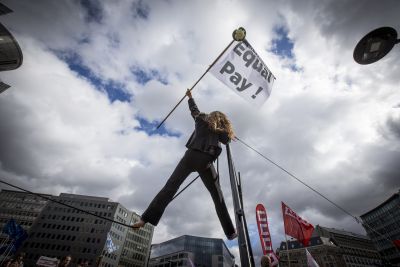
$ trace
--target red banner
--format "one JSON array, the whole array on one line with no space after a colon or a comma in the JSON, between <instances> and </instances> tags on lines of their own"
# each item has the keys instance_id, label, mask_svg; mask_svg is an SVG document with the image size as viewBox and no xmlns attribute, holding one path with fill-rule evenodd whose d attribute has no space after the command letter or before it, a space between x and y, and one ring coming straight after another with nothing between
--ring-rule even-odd
<instances>
[{"instance_id":1,"label":"red banner","mask_svg":"<svg viewBox=\"0 0 400 267\"><path fill-rule=\"evenodd\" d=\"M284 226L286 235L288 235L294 238L295 238L305 246L307 246L312 234L314 229L313 225L304 220L299 216L285 204L282 201L282 210L284 222Z\"/></svg>"},{"instance_id":2,"label":"red banner","mask_svg":"<svg viewBox=\"0 0 400 267\"><path fill-rule=\"evenodd\" d=\"M271 261L271 266L276 266L279 262L278 258L274 252L272 246L272 242L271 237L268 226L266 210L262 204L258 204L256 207L256 216L259 234L263 252L264 255L268 255L270 257Z\"/></svg>"}]
</instances>

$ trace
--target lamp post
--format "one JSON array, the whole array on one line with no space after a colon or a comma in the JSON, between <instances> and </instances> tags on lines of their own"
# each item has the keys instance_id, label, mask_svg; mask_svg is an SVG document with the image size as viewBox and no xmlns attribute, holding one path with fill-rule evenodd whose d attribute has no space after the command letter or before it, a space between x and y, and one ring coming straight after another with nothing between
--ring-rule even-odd
<instances>
[{"instance_id":1,"label":"lamp post","mask_svg":"<svg viewBox=\"0 0 400 267\"><path fill-rule=\"evenodd\" d=\"M399 43L400 39L397 39L397 34L396 30L390 27L381 27L370 32L361 39L356 46L353 53L353 57L356 62L360 64L365 65L373 63L379 60L389 53L395 44Z\"/></svg>"}]
</instances>

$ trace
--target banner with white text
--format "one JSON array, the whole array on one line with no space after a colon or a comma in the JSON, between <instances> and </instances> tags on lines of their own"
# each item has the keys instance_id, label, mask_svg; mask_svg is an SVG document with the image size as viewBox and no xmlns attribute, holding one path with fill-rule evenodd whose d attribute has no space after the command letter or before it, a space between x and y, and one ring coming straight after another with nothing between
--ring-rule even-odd
<instances>
[{"instance_id":1,"label":"banner with white text","mask_svg":"<svg viewBox=\"0 0 400 267\"><path fill-rule=\"evenodd\" d=\"M266 255L270 257L271 264L269 265L273 266L277 266L279 264L279 260L275 253L274 253L272 245L272 240L269 229L268 224L267 217L267 213L265 207L261 204L257 204L256 209L256 219L258 227L259 235L262 247L263 253L263 255Z\"/></svg>"},{"instance_id":2,"label":"banner with white text","mask_svg":"<svg viewBox=\"0 0 400 267\"><path fill-rule=\"evenodd\" d=\"M214 76L234 91L243 98L253 105L260 107L270 96L274 82L276 78L268 68L249 43L246 40L242 42L234 42L233 46L217 61L210 71Z\"/></svg>"}]
</instances>

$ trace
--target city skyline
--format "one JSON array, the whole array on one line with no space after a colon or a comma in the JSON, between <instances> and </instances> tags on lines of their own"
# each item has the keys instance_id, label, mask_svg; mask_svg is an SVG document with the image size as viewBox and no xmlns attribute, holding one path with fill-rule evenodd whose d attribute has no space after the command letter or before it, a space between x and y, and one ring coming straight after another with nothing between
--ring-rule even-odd
<instances>
[{"instance_id":1,"label":"city skyline","mask_svg":"<svg viewBox=\"0 0 400 267\"><path fill-rule=\"evenodd\" d=\"M248 2L206 1L116 1L112 3L86 0L78 1L41 1L5 0L4 4L14 12L0 16L0 22L10 31L21 47L24 59L21 68L0 73L1 79L12 86L0 94L0 178L34 192L57 195L62 192L107 197L140 214L163 185L184 153L185 144L194 127L185 100L158 131L157 125L232 39L232 31L241 26L246 29L248 40L276 77L270 98L260 109L254 108L208 73L192 92L201 111L222 110L231 120L238 137L356 216L363 214L396 193L400 187L400 146L400 118L398 109L392 108L399 104L398 87L399 50L396 46L386 57L374 64L363 66L354 62L352 55L355 45L366 33L385 25L400 30L397 12L400 8L399 1L374 2L324 1L252 1ZM261 255L254 209L259 202L266 207L274 250L284 238L280 202L283 201L308 222L365 234L364 228L353 219L240 143L233 141L231 147L235 167L242 177L244 206L255 256ZM199 179L169 205L154 233L153 242L159 243L184 234L221 238L226 240L208 193ZM219 158L222 188L232 219L233 209L225 152ZM226 241L227 245L238 260L237 241ZM187 184L196 176L192 174L183 185ZM1 184L0 189L10 189Z\"/></svg>"}]
</instances>

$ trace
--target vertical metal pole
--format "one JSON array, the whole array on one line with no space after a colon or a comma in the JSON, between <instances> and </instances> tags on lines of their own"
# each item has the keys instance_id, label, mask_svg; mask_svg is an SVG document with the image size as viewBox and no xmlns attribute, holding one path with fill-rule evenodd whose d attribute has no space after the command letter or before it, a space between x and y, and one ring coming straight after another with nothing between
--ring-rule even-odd
<instances>
[{"instance_id":1,"label":"vertical metal pole","mask_svg":"<svg viewBox=\"0 0 400 267\"><path fill-rule=\"evenodd\" d=\"M252 249L250 241L250 238L247 225L246 217L244 211L243 213L243 219L245 228L246 238L248 242L247 246L250 260L252 266L255 266L254 258ZM238 172L238 189L240 201L242 209L244 209L243 199L242 196L242 192L241 179L240 172Z\"/></svg>"},{"instance_id":2,"label":"vertical metal pole","mask_svg":"<svg viewBox=\"0 0 400 267\"><path fill-rule=\"evenodd\" d=\"M0 247L2 247L8 242L9 238L9 236L7 236L2 242L0 245Z\"/></svg>"},{"instance_id":3,"label":"vertical metal pole","mask_svg":"<svg viewBox=\"0 0 400 267\"><path fill-rule=\"evenodd\" d=\"M241 206L239 196L239 192L237 182L235 176L235 171L233 165L229 144L226 145L228 162L228 166L230 178L232 194L234 206L235 215L236 229L238 233L238 242L240 255L241 267L255 267L251 263L249 255L248 247L249 241L248 243L247 237L245 233L245 227L243 217L244 212Z\"/></svg>"},{"instance_id":4,"label":"vertical metal pole","mask_svg":"<svg viewBox=\"0 0 400 267\"><path fill-rule=\"evenodd\" d=\"M10 243L7 247L4 253L3 252L4 257L1 263L2 265L11 252L14 245L14 239L12 239Z\"/></svg>"},{"instance_id":5,"label":"vertical metal pole","mask_svg":"<svg viewBox=\"0 0 400 267\"><path fill-rule=\"evenodd\" d=\"M290 262L289 249L287 238L286 232L285 234L286 246L286 250L288 258L288 266L290 267L291 266Z\"/></svg>"}]
</instances>

